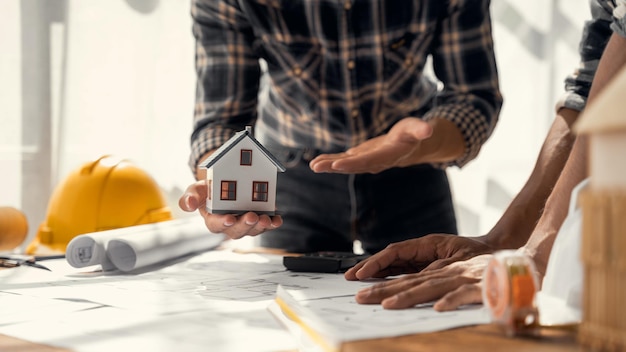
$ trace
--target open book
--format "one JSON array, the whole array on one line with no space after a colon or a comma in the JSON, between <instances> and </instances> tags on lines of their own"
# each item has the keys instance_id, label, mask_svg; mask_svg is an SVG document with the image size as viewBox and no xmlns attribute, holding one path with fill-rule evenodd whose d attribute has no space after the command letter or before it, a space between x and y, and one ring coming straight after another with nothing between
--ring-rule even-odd
<instances>
[{"instance_id":1,"label":"open book","mask_svg":"<svg viewBox=\"0 0 626 352\"><path fill-rule=\"evenodd\" d=\"M342 343L351 341L390 337L439 331L462 326L490 323L490 319L487 311L481 305L472 305L459 310L448 312L438 312L433 309L431 304L426 304L409 309L399 310L385 310L379 305L360 305L353 298L356 292L346 295L345 290L338 286L337 291L331 290L322 293L314 289L290 289L278 285L275 299L268 309L297 339L308 350L329 351L340 351Z\"/></svg>"}]
</instances>

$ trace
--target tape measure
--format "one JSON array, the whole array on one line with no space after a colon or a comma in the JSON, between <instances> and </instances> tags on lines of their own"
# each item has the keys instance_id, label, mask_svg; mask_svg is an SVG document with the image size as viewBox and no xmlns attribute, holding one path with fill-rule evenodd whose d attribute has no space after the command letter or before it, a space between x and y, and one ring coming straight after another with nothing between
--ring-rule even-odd
<instances>
[{"instance_id":1,"label":"tape measure","mask_svg":"<svg viewBox=\"0 0 626 352\"><path fill-rule=\"evenodd\" d=\"M483 302L488 309L493 321L503 326L508 336L525 335L533 335L538 331L539 323L539 315L535 300L538 284L534 263L528 256L513 250L497 251L486 267L483 278Z\"/></svg>"}]
</instances>

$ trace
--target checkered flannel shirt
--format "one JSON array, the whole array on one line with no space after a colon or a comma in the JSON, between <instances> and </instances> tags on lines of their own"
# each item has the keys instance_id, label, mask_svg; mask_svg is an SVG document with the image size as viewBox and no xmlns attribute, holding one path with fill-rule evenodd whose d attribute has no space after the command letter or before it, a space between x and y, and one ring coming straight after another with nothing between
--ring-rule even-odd
<instances>
[{"instance_id":1,"label":"checkered flannel shirt","mask_svg":"<svg viewBox=\"0 0 626 352\"><path fill-rule=\"evenodd\" d=\"M493 47L489 0L194 0L192 4L193 31L196 41L197 98L195 108L190 166L194 170L203 154L218 147L247 125L261 126L286 146L310 148L321 152L344 150L386 132L397 121L408 116L425 119L444 118L456 124L464 136L466 153L449 165L462 166L475 157L495 126L502 102Z\"/></svg>"}]
</instances>

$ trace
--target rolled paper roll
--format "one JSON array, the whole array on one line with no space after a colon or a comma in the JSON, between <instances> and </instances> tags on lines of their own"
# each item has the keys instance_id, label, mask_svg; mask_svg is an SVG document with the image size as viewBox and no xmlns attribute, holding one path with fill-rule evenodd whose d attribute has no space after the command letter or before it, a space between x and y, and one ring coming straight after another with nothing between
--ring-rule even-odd
<instances>
[{"instance_id":1,"label":"rolled paper roll","mask_svg":"<svg viewBox=\"0 0 626 352\"><path fill-rule=\"evenodd\" d=\"M84 234L74 237L68 244L66 251L66 259L69 264L76 268L80 268L95 265L101 265L103 271L113 270L115 269L111 262L106 255L106 243L117 235L113 230L108 230L94 233Z\"/></svg>"},{"instance_id":2,"label":"rolled paper roll","mask_svg":"<svg viewBox=\"0 0 626 352\"><path fill-rule=\"evenodd\" d=\"M196 252L202 252L217 247L225 239L225 235L212 233L207 230L203 217L197 217L178 219L143 225L135 231L119 231L119 235L108 242L106 248L107 257L117 269L126 272L167 261Z\"/></svg>"},{"instance_id":3,"label":"rolled paper roll","mask_svg":"<svg viewBox=\"0 0 626 352\"><path fill-rule=\"evenodd\" d=\"M28 232L28 223L25 214L19 210L15 208L7 206L2 206L0 209L0 250L12 250L22 244L26 237Z\"/></svg>"},{"instance_id":4,"label":"rolled paper roll","mask_svg":"<svg viewBox=\"0 0 626 352\"><path fill-rule=\"evenodd\" d=\"M534 264L528 256L512 250L497 251L485 270L483 286L483 302L488 309L493 321L503 326L508 336L527 335L533 335L538 331L539 323L539 315L535 298L539 287Z\"/></svg>"},{"instance_id":5,"label":"rolled paper roll","mask_svg":"<svg viewBox=\"0 0 626 352\"><path fill-rule=\"evenodd\" d=\"M66 250L66 260L72 266L78 268L101 264L103 271L115 270L130 271L150 265L159 263L189 254L205 251L217 247L226 237L222 234L214 234L208 231L201 216L178 219L83 234L77 236L70 241Z\"/></svg>"}]
</instances>

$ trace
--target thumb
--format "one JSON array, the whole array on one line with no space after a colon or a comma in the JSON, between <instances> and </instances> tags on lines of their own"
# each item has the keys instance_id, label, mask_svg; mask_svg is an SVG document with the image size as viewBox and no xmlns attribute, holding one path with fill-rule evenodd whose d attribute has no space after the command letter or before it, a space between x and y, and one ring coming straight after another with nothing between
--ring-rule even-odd
<instances>
[{"instance_id":1,"label":"thumb","mask_svg":"<svg viewBox=\"0 0 626 352\"><path fill-rule=\"evenodd\" d=\"M186 193L180 198L179 199L179 207L183 210L188 212L192 212L198 209L199 207L198 201L192 194L188 193Z\"/></svg>"}]
</instances>

